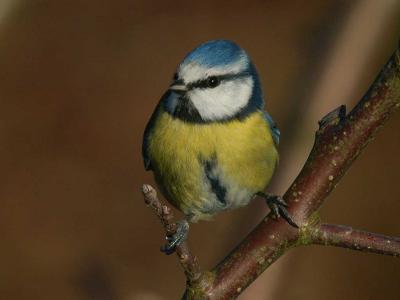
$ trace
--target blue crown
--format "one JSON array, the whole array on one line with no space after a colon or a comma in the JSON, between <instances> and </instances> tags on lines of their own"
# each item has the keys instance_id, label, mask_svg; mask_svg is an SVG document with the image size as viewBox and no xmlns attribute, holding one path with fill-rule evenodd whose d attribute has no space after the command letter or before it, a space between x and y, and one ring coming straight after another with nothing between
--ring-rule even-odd
<instances>
[{"instance_id":1,"label":"blue crown","mask_svg":"<svg viewBox=\"0 0 400 300\"><path fill-rule=\"evenodd\" d=\"M181 64L184 65L191 62L195 62L206 67L225 66L244 58L248 60L246 52L236 44L230 41L226 40L213 40L200 45L187 55L184 59Z\"/></svg>"},{"instance_id":2,"label":"blue crown","mask_svg":"<svg viewBox=\"0 0 400 300\"><path fill-rule=\"evenodd\" d=\"M228 40L212 40L200 45L192 51L185 57L180 65L181 67L192 62L194 62L208 68L217 66L222 67L230 65L243 59L248 63L245 71L250 73L254 81L253 91L245 112L249 112L253 109L258 108L263 109L264 104L261 86L257 72L248 55L240 46Z\"/></svg>"}]
</instances>

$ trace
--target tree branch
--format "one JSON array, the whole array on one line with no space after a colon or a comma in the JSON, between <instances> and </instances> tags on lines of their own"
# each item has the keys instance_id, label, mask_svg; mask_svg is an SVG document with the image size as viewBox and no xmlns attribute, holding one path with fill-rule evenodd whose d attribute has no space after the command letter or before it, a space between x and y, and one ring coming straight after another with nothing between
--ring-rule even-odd
<instances>
[{"instance_id":1,"label":"tree branch","mask_svg":"<svg viewBox=\"0 0 400 300\"><path fill-rule=\"evenodd\" d=\"M330 224L321 224L311 233L311 243L320 245L341 247L359 251L368 252L393 256L400 258L400 237L392 237L379 234L354 229L350 227L346 226Z\"/></svg>"},{"instance_id":2,"label":"tree branch","mask_svg":"<svg viewBox=\"0 0 400 300\"><path fill-rule=\"evenodd\" d=\"M400 49L396 50L363 98L346 117L344 105L330 113L319 122L320 127L316 134L315 144L302 170L284 196L285 201L289 202L289 212L294 218L295 222L301 226L299 232L282 220L277 221L267 217L219 264L213 269L214 279L200 297L192 299L230 299L237 296L268 267L285 252L292 247L310 243L310 234L318 224L319 220L316 213L325 199L334 188L354 160L388 118L400 105Z\"/></svg>"},{"instance_id":3,"label":"tree branch","mask_svg":"<svg viewBox=\"0 0 400 300\"><path fill-rule=\"evenodd\" d=\"M183 299L231 299L236 297L267 268L284 253L292 247L320 242L340 246L357 244L360 248L383 254L400 255L398 247L398 238L390 238L359 231L352 231L349 237L345 238L345 232L331 225L319 225L318 211L324 200L330 193L362 150L374 136L377 131L400 105L400 50L397 49L363 98L346 117L345 106L340 107L327 115L320 121L313 148L302 170L284 196L285 201L289 204L289 212L296 223L300 226L300 230L295 229L282 220L275 220L268 216L221 262L210 272L200 274L197 262L188 265L181 262L189 282ZM383 248L381 239L393 242L393 248ZM191 269L195 269L196 280L192 280ZM188 251L184 253L189 253L190 261L196 261ZM177 250L181 253L183 247L187 249L185 244ZM370 245L364 242L369 238ZM157 213L164 225L162 217ZM339 241L334 238L341 237Z\"/></svg>"}]
</instances>

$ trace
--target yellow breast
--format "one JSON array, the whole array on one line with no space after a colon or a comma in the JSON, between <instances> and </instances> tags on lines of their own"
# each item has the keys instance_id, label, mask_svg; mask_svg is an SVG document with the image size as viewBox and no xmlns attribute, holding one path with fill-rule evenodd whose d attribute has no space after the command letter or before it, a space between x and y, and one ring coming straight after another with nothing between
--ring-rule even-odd
<instances>
[{"instance_id":1,"label":"yellow breast","mask_svg":"<svg viewBox=\"0 0 400 300\"><path fill-rule=\"evenodd\" d=\"M253 194L264 190L271 178L278 160L278 154L273 141L268 124L265 120L261 111L254 113L242 121L237 120L221 123L197 124L184 122L178 119L173 118L167 113L162 111L154 126L149 145L149 153L156 179L166 195L167 199L186 214L213 214L215 198L211 199L209 186L206 181L202 160L216 159L221 176L221 180L227 189L227 207L247 204ZM247 191L240 196L241 191Z\"/></svg>"}]
</instances>

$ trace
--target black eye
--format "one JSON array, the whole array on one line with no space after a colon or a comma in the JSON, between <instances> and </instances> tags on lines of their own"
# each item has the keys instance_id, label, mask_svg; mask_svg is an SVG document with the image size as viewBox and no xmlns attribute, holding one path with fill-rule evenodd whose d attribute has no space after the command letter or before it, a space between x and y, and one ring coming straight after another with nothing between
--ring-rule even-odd
<instances>
[{"instance_id":1,"label":"black eye","mask_svg":"<svg viewBox=\"0 0 400 300\"><path fill-rule=\"evenodd\" d=\"M207 79L207 86L210 88L214 88L220 84L220 80L219 78L215 76L212 76Z\"/></svg>"},{"instance_id":2,"label":"black eye","mask_svg":"<svg viewBox=\"0 0 400 300\"><path fill-rule=\"evenodd\" d=\"M173 76L173 80L176 81L178 80L178 73L175 73Z\"/></svg>"}]
</instances>

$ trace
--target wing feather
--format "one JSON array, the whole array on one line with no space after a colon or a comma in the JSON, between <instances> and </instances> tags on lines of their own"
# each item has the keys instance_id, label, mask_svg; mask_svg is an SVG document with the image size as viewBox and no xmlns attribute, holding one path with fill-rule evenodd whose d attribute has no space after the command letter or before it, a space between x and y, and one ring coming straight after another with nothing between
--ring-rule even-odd
<instances>
[{"instance_id":1,"label":"wing feather","mask_svg":"<svg viewBox=\"0 0 400 300\"><path fill-rule=\"evenodd\" d=\"M161 99L156 107L149 120L144 131L143 137L142 148L142 155L145 169L148 170L152 170L151 161L149 153L149 148L151 136L157 119L160 112L161 105L162 99Z\"/></svg>"},{"instance_id":2,"label":"wing feather","mask_svg":"<svg viewBox=\"0 0 400 300\"><path fill-rule=\"evenodd\" d=\"M280 135L280 131L277 126L276 124L270 115L265 111L264 112L264 116L268 123L270 127L273 139L276 146L280 145L279 144Z\"/></svg>"}]
</instances>

